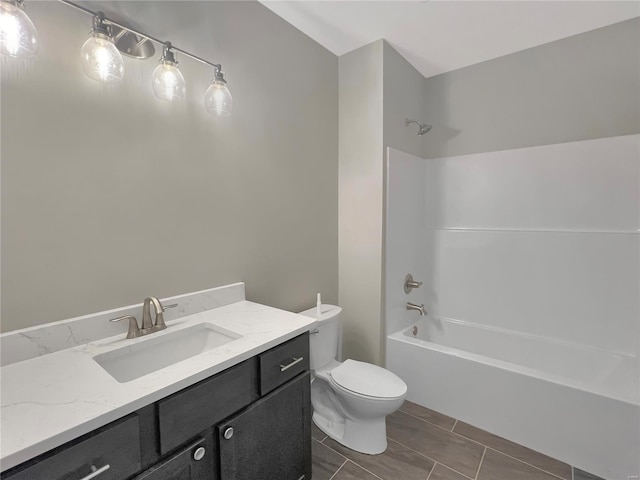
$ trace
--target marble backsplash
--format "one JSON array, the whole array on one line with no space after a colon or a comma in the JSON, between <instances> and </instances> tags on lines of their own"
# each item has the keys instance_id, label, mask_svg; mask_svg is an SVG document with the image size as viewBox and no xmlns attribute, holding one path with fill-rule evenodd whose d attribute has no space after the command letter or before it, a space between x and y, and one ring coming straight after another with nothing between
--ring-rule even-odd
<instances>
[{"instance_id":1,"label":"marble backsplash","mask_svg":"<svg viewBox=\"0 0 640 480\"><path fill-rule=\"evenodd\" d=\"M134 315L141 323L142 303L119 308L5 333L0 335L0 365L4 366L19 362L119 334L127 334L128 322L112 323L110 319L125 315ZM161 299L162 305L178 304L176 308L167 309L164 314L165 322L178 318L227 305L245 300L245 286L243 282Z\"/></svg>"}]
</instances>

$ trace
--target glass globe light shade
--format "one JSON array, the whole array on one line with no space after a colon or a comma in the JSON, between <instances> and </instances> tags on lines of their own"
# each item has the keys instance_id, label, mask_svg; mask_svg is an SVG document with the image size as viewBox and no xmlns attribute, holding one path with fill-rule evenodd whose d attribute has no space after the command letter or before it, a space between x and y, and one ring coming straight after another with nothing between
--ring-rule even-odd
<instances>
[{"instance_id":1,"label":"glass globe light shade","mask_svg":"<svg viewBox=\"0 0 640 480\"><path fill-rule=\"evenodd\" d=\"M103 83L117 83L122 80L124 73L124 65L122 57L120 53L115 46L111 37L102 33L92 31L90 36L81 48L81 58L82 68L85 74L90 78Z\"/></svg>"},{"instance_id":2,"label":"glass globe light shade","mask_svg":"<svg viewBox=\"0 0 640 480\"><path fill-rule=\"evenodd\" d=\"M185 96L186 89L184 77L178 68L175 62L163 60L155 69L152 75L152 86L154 95L161 100L170 101L183 101Z\"/></svg>"},{"instance_id":3,"label":"glass globe light shade","mask_svg":"<svg viewBox=\"0 0 640 480\"><path fill-rule=\"evenodd\" d=\"M231 112L233 101L231 94L226 84L226 82L215 79L208 87L205 93L205 105L206 109L209 113L218 115L219 116L229 116Z\"/></svg>"},{"instance_id":4,"label":"glass globe light shade","mask_svg":"<svg viewBox=\"0 0 640 480\"><path fill-rule=\"evenodd\" d=\"M0 54L18 58L27 58L34 55L38 49L38 35L34 24L25 12L21 1L3 0L0 3Z\"/></svg>"}]
</instances>

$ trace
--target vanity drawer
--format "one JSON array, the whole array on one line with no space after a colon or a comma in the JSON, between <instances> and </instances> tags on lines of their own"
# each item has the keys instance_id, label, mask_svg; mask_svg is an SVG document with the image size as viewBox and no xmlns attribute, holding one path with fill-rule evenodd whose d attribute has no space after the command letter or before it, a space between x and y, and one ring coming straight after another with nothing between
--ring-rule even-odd
<instances>
[{"instance_id":1,"label":"vanity drawer","mask_svg":"<svg viewBox=\"0 0 640 480\"><path fill-rule=\"evenodd\" d=\"M256 389L256 379L257 371L255 359L251 359L236 366L230 368L213 377L200 382L158 402L158 411L161 455L167 453L197 435L205 428L212 426L221 420L253 402L258 396Z\"/></svg>"},{"instance_id":2,"label":"vanity drawer","mask_svg":"<svg viewBox=\"0 0 640 480\"><path fill-rule=\"evenodd\" d=\"M260 394L264 395L303 372L309 370L309 334L306 332L301 335L283 344L273 348L259 355L260 373Z\"/></svg>"},{"instance_id":3,"label":"vanity drawer","mask_svg":"<svg viewBox=\"0 0 640 480\"><path fill-rule=\"evenodd\" d=\"M7 480L82 480L88 478L99 480L122 480L141 470L140 440L139 421L137 416L133 415L113 423L90 437L76 441L70 446L66 445L53 451L52 455L46 454L41 459L36 459L34 464L13 475L1 477Z\"/></svg>"}]
</instances>

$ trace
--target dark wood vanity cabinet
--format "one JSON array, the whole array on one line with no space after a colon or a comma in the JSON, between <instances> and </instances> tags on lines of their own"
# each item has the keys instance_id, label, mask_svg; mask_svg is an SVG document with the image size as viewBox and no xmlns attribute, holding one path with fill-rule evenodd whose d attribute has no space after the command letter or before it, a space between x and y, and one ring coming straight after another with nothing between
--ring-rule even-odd
<instances>
[{"instance_id":1,"label":"dark wood vanity cabinet","mask_svg":"<svg viewBox=\"0 0 640 480\"><path fill-rule=\"evenodd\" d=\"M96 480L120 480L129 477L141 469L140 432L139 416L132 414L79 439L62 446L28 463L24 468L18 467L19 471L14 474L2 475L2 479L21 480L79 480L89 478L93 475Z\"/></svg>"},{"instance_id":2,"label":"dark wood vanity cabinet","mask_svg":"<svg viewBox=\"0 0 640 480\"><path fill-rule=\"evenodd\" d=\"M311 445L309 400L310 382L310 373L300 375L217 426L220 457L220 480L298 480L311 478Z\"/></svg>"},{"instance_id":3,"label":"dark wood vanity cabinet","mask_svg":"<svg viewBox=\"0 0 640 480\"><path fill-rule=\"evenodd\" d=\"M216 478L215 465L215 458L216 452L211 429L201 437L185 446L179 448L177 452L165 458L141 474L136 476L134 480L209 480Z\"/></svg>"},{"instance_id":4,"label":"dark wood vanity cabinet","mask_svg":"<svg viewBox=\"0 0 640 480\"><path fill-rule=\"evenodd\" d=\"M308 332L154 403L136 412L1 474L1 479L5 480L311 480L311 418Z\"/></svg>"}]
</instances>

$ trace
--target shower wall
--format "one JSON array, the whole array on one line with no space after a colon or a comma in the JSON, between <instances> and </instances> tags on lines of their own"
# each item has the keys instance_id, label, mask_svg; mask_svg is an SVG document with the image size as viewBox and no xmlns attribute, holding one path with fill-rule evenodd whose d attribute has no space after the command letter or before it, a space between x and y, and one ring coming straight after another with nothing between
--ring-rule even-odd
<instances>
[{"instance_id":1,"label":"shower wall","mask_svg":"<svg viewBox=\"0 0 640 480\"><path fill-rule=\"evenodd\" d=\"M424 288L414 290L408 295L404 293L403 286L405 276L411 273L416 281L424 281L427 277L425 254L425 237L426 215L425 203L426 159L388 147L386 151L386 208L384 289L385 303L385 319L386 335L390 334L410 325L416 318L419 313L406 311L405 305L408 301L419 304L425 302ZM429 312L430 306L426 305Z\"/></svg>"},{"instance_id":2,"label":"shower wall","mask_svg":"<svg viewBox=\"0 0 640 480\"><path fill-rule=\"evenodd\" d=\"M404 310L404 302L423 303L433 317L445 317L638 356L640 269L640 169L639 134L600 139L426 160L392 149L388 150L388 212L386 252L386 306L387 334L410 324L418 313ZM411 273L425 285L407 295L401 290L405 273Z\"/></svg>"},{"instance_id":3,"label":"shower wall","mask_svg":"<svg viewBox=\"0 0 640 480\"><path fill-rule=\"evenodd\" d=\"M501 241L505 249L538 246L533 229L586 230L572 240L561 231L546 249L557 249L563 238L568 250L573 243L589 244L594 258L619 250L614 246L602 247L600 236L586 233L591 229L619 228L607 223L606 206L584 205L585 215L579 205L555 223L552 199L545 205L545 191L532 192L532 188L546 188L549 182L570 193L580 177L571 177L582 166L575 156L573 164L562 164L557 173L536 170L536 157L549 170L545 150L531 154L520 173L510 164L495 178L506 180L499 197L486 190L483 207L471 205L464 220L474 220L468 228L479 230L478 235L457 235L448 224L434 225L440 210L427 210L426 198L416 203L408 193L412 189L435 195L439 190L427 190L427 181L442 180L419 170L426 167L423 161L415 173L382 170L387 146L421 157L438 159L430 168L443 168L443 175L449 175L454 155L479 154L481 161L469 171L473 189L493 178L492 162L509 163L489 153L636 134L640 132L640 19L636 18L425 79L393 47L380 40L340 58L340 222L339 303L344 307L345 357L384 364L384 341L380 343L380 334L414 318L415 312L398 314L407 299L419 303L425 289L405 297L401 286L406 272L424 278L433 272L406 259L399 262L384 252L397 251L400 259L410 258L412 249L435 261L432 251L445 242L452 268L463 268L468 264L456 265L456 241L471 242L468 251L481 249L474 242ZM521 183L509 183L509 174L543 176L522 191L537 207L518 213L509 193L518 196ZM546 315L561 300L547 301L543 310L540 300L552 290L551 283L546 289L536 283L530 297L538 315ZM433 125L431 132L419 138L415 124L405 128L404 119L408 117ZM534 275L543 264L521 265L530 270L532 278L547 280L542 271ZM418 231L429 218L432 234L423 240ZM510 216L497 218L485 215L498 202L497 212L510 212ZM508 236L493 231L502 229L525 230ZM488 282L494 263L482 265ZM500 302L500 298L482 298L476 304ZM485 253L499 255L498 261L509 262L495 249ZM588 302L575 311L590 314ZM616 237L626 250L629 237ZM549 320L534 319L546 326L539 331L547 331ZM411 169L412 157L404 157L404 165ZM602 275L608 275L609 263L604 262ZM491 230L495 238L482 234L483 229ZM398 213L383 215L383 207ZM609 332L592 332L590 339ZM605 184L607 174L604 161L597 164L605 171ZM591 292L605 286L593 283ZM518 219L513 225L501 219ZM383 193L384 184L391 187Z\"/></svg>"},{"instance_id":4,"label":"shower wall","mask_svg":"<svg viewBox=\"0 0 640 480\"><path fill-rule=\"evenodd\" d=\"M428 158L494 151L640 133L640 18L632 19L425 79L424 84L424 112L421 120L435 127L424 137L422 154L394 144L385 144Z\"/></svg>"}]
</instances>

